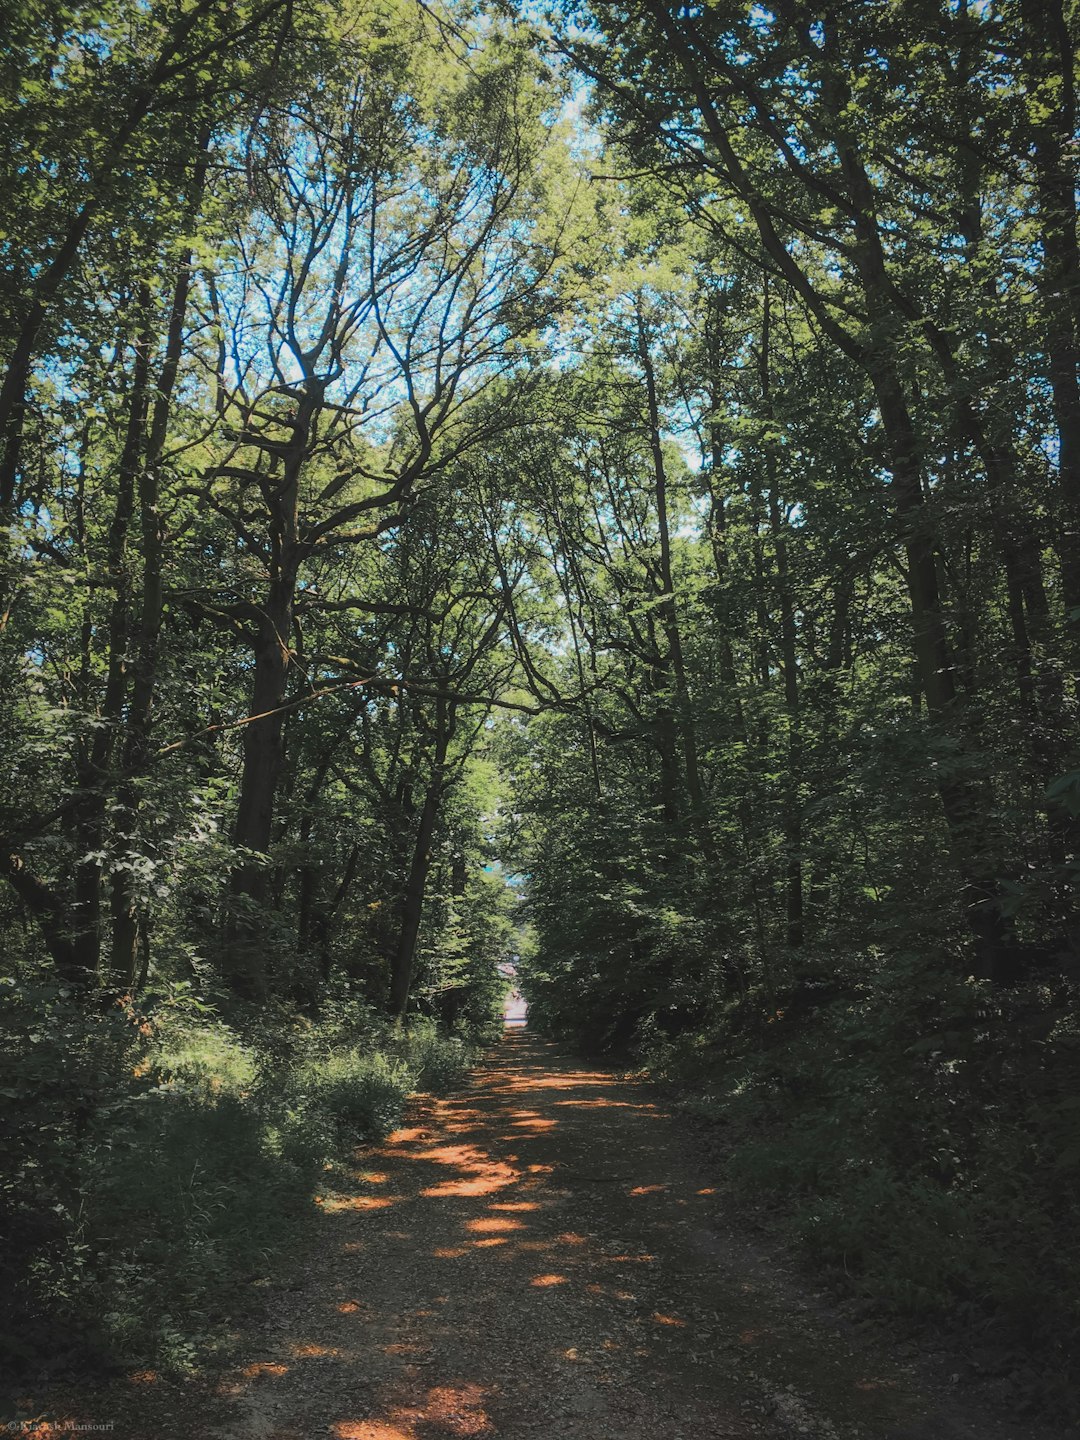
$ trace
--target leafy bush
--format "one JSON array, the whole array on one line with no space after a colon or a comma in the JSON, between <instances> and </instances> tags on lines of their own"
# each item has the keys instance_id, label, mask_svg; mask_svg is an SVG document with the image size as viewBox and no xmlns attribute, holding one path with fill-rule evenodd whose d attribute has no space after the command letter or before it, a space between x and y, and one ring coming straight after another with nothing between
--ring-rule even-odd
<instances>
[{"instance_id":1,"label":"leafy bush","mask_svg":"<svg viewBox=\"0 0 1080 1440\"><path fill-rule=\"evenodd\" d=\"M151 1064L155 1073L176 1089L191 1089L212 1094L242 1095L250 1091L257 1078L257 1058L251 1047L243 1043L227 1025L214 1021L209 1023L170 1026L153 1049Z\"/></svg>"},{"instance_id":2,"label":"leafy bush","mask_svg":"<svg viewBox=\"0 0 1080 1440\"><path fill-rule=\"evenodd\" d=\"M400 1059L379 1051L367 1053L354 1050L330 1055L326 1059L304 1063L293 1081L304 1099L306 1111L324 1114L333 1129L336 1153L340 1154L359 1141L379 1138L395 1126L400 1118L407 1098L414 1088L414 1072Z\"/></svg>"},{"instance_id":3,"label":"leafy bush","mask_svg":"<svg viewBox=\"0 0 1080 1440\"><path fill-rule=\"evenodd\" d=\"M65 1321L85 1293L92 1252L84 1237L83 1169L95 1125L105 1120L111 1107L141 1087L133 1072L148 1040L132 1016L118 1008L87 1012L77 1007L67 989L32 977L20 982L9 976L0 979L0 1197L0 1231L6 1239L0 1250L0 1359L16 1365L34 1360L55 1341L54 1321Z\"/></svg>"},{"instance_id":4,"label":"leafy bush","mask_svg":"<svg viewBox=\"0 0 1080 1440\"><path fill-rule=\"evenodd\" d=\"M387 1025L362 1006L335 1005L320 1024L279 1015L242 1037L181 984L160 998L149 1019L126 1004L93 1013L59 988L5 982L1 991L0 1134L5 1162L0 1191L0 1219L7 1242L0 1252L0 1355L17 1373L50 1358L187 1370L218 1343L302 1215L328 1164L345 1163L358 1143L379 1139L400 1120L408 1095L418 1088L443 1089L460 1082L471 1060L467 1047L424 1021L412 1029Z\"/></svg>"},{"instance_id":5,"label":"leafy bush","mask_svg":"<svg viewBox=\"0 0 1080 1440\"><path fill-rule=\"evenodd\" d=\"M100 1353L120 1359L147 1359L170 1368L182 1368L213 1340L230 1307L232 1290L263 1275L272 1251L283 1242L309 1196L313 1177L310 1158L303 1164L274 1153L260 1116L245 1097L161 1086L114 1108L109 1128L96 1133L84 1151L81 1179L82 1214L74 1239L88 1248L89 1285L77 1301L93 1300L93 1313L100 1318L90 1337Z\"/></svg>"},{"instance_id":6,"label":"leafy bush","mask_svg":"<svg viewBox=\"0 0 1080 1440\"><path fill-rule=\"evenodd\" d=\"M396 1038L398 1051L414 1076L415 1088L442 1094L461 1084L474 1061L474 1054L470 1046L460 1037L449 1037L442 1034L432 1020L422 1020L399 1032Z\"/></svg>"},{"instance_id":7,"label":"leafy bush","mask_svg":"<svg viewBox=\"0 0 1080 1440\"><path fill-rule=\"evenodd\" d=\"M763 1019L728 1013L708 1033L692 1032L653 1047L653 1071L686 1093L685 1109L722 1133L729 1173L740 1188L779 1203L790 1231L843 1288L912 1315L952 1314L993 1320L1007 1347L1033 1335L1051 1385L1064 1383L1080 1346L1080 1197L1075 1184L1080 1158L1074 1135L1077 1089L1080 1048L1075 999L1065 986L1000 992L923 967L917 957L893 958L888 965L862 964L863 982L847 983L823 1003L807 1006L804 988L792 985Z\"/></svg>"}]
</instances>

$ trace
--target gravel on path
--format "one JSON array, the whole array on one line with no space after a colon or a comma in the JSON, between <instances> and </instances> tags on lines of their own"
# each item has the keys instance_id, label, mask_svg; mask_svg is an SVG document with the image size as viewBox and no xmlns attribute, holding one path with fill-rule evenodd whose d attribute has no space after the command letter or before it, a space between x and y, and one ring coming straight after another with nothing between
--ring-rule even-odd
<instances>
[{"instance_id":1,"label":"gravel on path","mask_svg":"<svg viewBox=\"0 0 1080 1440\"><path fill-rule=\"evenodd\" d=\"M1039 1434L977 1409L839 1313L746 1239L694 1137L648 1085L581 1062L551 1043L511 1030L460 1094L416 1103L405 1126L376 1149L361 1151L349 1186L320 1195L316 1242L301 1283L276 1293L268 1324L247 1342L245 1358L213 1388L146 1384L136 1404L130 1392L112 1433L134 1440L449 1440L891 1440L1037 1440Z\"/></svg>"}]
</instances>

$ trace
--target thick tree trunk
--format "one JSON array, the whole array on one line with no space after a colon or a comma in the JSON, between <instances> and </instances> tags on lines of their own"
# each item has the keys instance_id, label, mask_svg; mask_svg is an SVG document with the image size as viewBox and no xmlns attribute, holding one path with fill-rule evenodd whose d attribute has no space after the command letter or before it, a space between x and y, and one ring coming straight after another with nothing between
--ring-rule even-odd
<instances>
[{"instance_id":1,"label":"thick tree trunk","mask_svg":"<svg viewBox=\"0 0 1080 1440\"><path fill-rule=\"evenodd\" d=\"M266 904L270 878L266 863L259 858L270 850L276 796L283 763L283 712L290 661L289 643L292 627L293 577L279 577L272 585L259 628L249 721L243 729L243 760L237 813L232 836L235 847L249 853L237 862L230 879L230 913L226 933L226 957L230 986L243 998L261 1002L266 996L268 984L263 927L259 911Z\"/></svg>"},{"instance_id":2,"label":"thick tree trunk","mask_svg":"<svg viewBox=\"0 0 1080 1440\"><path fill-rule=\"evenodd\" d=\"M415 843L403 900L400 932L392 963L390 991L390 1010L393 1015L400 1017L406 1013L411 987L416 949L431 862L431 846L441 797L439 784L433 781L429 786L421 809Z\"/></svg>"},{"instance_id":3,"label":"thick tree trunk","mask_svg":"<svg viewBox=\"0 0 1080 1440\"><path fill-rule=\"evenodd\" d=\"M261 490L270 520L271 544L270 576L265 599L257 608L254 678L249 716L243 735L243 761L237 812L232 836L235 846L244 852L231 873L225 941L225 962L230 985L240 997L262 1003L269 990L264 918L270 889L268 865L261 858L271 849L275 804L284 761L284 704L292 658L291 645L297 581L304 553L299 538L299 498L301 473L309 456L313 430L324 401L326 383L309 377L292 392L296 408L290 422L292 437L285 447L252 435L252 444L282 463L280 469L252 471Z\"/></svg>"}]
</instances>

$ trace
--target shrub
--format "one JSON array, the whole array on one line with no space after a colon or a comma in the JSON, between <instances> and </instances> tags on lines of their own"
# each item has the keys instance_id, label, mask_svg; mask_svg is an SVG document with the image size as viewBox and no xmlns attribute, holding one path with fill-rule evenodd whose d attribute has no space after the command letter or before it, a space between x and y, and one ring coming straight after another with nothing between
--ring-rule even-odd
<instances>
[{"instance_id":1,"label":"shrub","mask_svg":"<svg viewBox=\"0 0 1080 1440\"><path fill-rule=\"evenodd\" d=\"M440 1094L460 1085L474 1061L474 1053L462 1038L443 1035L432 1020L422 1020L398 1032L396 1039L398 1050L414 1075L414 1088Z\"/></svg>"},{"instance_id":2,"label":"shrub","mask_svg":"<svg viewBox=\"0 0 1080 1440\"><path fill-rule=\"evenodd\" d=\"M1080 1204L1075 1181L1080 1155L1075 1139L1078 1043L1075 998L1063 987L993 992L908 956L855 967L864 975L808 1008L782 994L770 1014L722 1015L708 1032L690 1032L654 1046L653 1071L684 1092L687 1112L722 1130L728 1172L738 1187L776 1202L791 1232L843 1288L912 1315L977 1315L993 1321L1007 1346L1034 1336L1047 1371L1065 1374L1075 1363L1080 1330Z\"/></svg>"},{"instance_id":3,"label":"shrub","mask_svg":"<svg viewBox=\"0 0 1080 1440\"><path fill-rule=\"evenodd\" d=\"M418 1088L443 1089L461 1080L470 1061L468 1048L424 1021L411 1029L379 1022L366 1007L338 1003L318 1025L287 1014L271 1016L242 1037L181 984L157 999L150 1022L126 1005L93 1013L60 988L6 982L0 990L0 1099L0 1137L7 1162L0 1188L0 1217L7 1243L0 1250L0 1356L18 1373L49 1359L188 1370L217 1345L302 1216L327 1164L345 1163L358 1143L379 1139L399 1121L409 1095Z\"/></svg>"},{"instance_id":4,"label":"shrub","mask_svg":"<svg viewBox=\"0 0 1080 1440\"><path fill-rule=\"evenodd\" d=\"M303 1096L308 1113L321 1113L326 1119L335 1138L335 1151L339 1154L361 1141L378 1139L394 1127L402 1115L407 1098L414 1088L414 1073L404 1061L379 1051L367 1053L351 1050L304 1063L293 1082Z\"/></svg>"}]
</instances>

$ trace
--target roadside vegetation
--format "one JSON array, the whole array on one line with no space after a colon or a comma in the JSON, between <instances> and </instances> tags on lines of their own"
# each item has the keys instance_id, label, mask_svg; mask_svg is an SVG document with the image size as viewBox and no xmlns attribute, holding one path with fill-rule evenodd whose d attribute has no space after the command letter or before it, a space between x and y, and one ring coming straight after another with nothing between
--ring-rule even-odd
<instances>
[{"instance_id":1,"label":"roadside vegetation","mask_svg":"<svg viewBox=\"0 0 1080 1440\"><path fill-rule=\"evenodd\" d=\"M720 1174L753 1213L750 1220L789 1235L798 1254L840 1294L876 1314L897 1316L912 1336L929 1323L949 1331L965 1375L1005 1378L1009 1395L1021 1412L1048 1403L1068 1414L1077 1382L1075 1360L1080 1332L1080 1205L1072 1179L1079 1163L1074 1082L1080 1053L1080 1027L1070 993L1007 994L927 976L916 956L905 967L862 961L860 979L808 1011L797 988L782 997L789 1007L765 1016L731 1012L692 1036L655 1044L645 1055L649 1071L672 1088L681 1109L701 1130Z\"/></svg>"},{"instance_id":2,"label":"roadside vegetation","mask_svg":"<svg viewBox=\"0 0 1080 1440\"><path fill-rule=\"evenodd\" d=\"M293 1267L305 1244L305 1219L317 1197L333 1190L336 1174L357 1164L359 1148L380 1140L399 1122L409 1096L418 1091L441 1093L461 1083L487 1030L466 1037L441 1034L432 1020L398 1027L347 996L328 997L317 1023L283 1012L226 1023L184 985L91 1015L52 985L8 982L1 998L6 1043L0 1070L5 1107L0 1139L5 1159L0 1206L5 1243L0 1269L4 1309L0 1333L8 1371L32 1375L45 1357L53 1374L88 1367L149 1368L179 1376L226 1353L237 1323L258 1315L263 1288Z\"/></svg>"}]
</instances>

